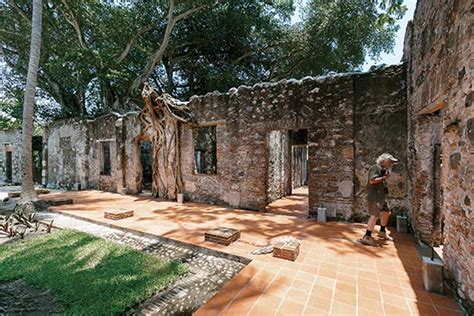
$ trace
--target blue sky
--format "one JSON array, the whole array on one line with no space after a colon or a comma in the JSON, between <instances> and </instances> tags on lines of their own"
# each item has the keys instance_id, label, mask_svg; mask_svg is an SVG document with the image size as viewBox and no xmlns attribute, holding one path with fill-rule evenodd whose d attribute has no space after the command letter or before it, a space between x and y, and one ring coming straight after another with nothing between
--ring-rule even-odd
<instances>
[{"instance_id":1,"label":"blue sky","mask_svg":"<svg viewBox=\"0 0 474 316\"><path fill-rule=\"evenodd\" d=\"M400 28L397 34L395 46L392 54L381 54L379 60L374 61L369 58L366 59L366 63L363 67L364 71L368 70L372 65L383 64L394 64L399 63L402 57L403 53L403 47L405 31L408 21L412 19L416 5L416 0L404 0L404 3L407 7L407 11L403 19L399 21ZM299 16L300 14L298 8L293 17L292 22L300 20ZM300 0L302 4L298 6L299 8L309 0Z\"/></svg>"}]
</instances>

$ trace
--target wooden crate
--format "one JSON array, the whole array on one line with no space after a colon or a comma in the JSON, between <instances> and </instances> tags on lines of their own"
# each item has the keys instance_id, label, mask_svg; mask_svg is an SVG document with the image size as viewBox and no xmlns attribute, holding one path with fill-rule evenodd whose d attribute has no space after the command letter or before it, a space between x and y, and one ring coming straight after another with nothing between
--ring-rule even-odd
<instances>
[{"instance_id":1,"label":"wooden crate","mask_svg":"<svg viewBox=\"0 0 474 316\"><path fill-rule=\"evenodd\" d=\"M295 241L291 241L287 242L278 242L274 247L273 253L273 257L280 258L288 260L295 261L298 256L299 252L299 242Z\"/></svg>"},{"instance_id":2,"label":"wooden crate","mask_svg":"<svg viewBox=\"0 0 474 316\"><path fill-rule=\"evenodd\" d=\"M217 228L212 230L205 233L205 241L208 241L227 246L229 245L240 238L240 231L235 229L224 227L219 227Z\"/></svg>"},{"instance_id":3,"label":"wooden crate","mask_svg":"<svg viewBox=\"0 0 474 316\"><path fill-rule=\"evenodd\" d=\"M105 211L104 213L104 217L108 219L117 220L118 220L134 216L134 211L124 210L117 210L113 211Z\"/></svg>"}]
</instances>

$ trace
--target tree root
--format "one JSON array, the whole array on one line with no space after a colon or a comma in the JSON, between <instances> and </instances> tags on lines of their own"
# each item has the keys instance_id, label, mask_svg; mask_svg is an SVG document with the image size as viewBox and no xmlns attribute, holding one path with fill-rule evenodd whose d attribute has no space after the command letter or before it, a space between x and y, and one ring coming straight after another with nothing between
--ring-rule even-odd
<instances>
[{"instance_id":1,"label":"tree root","mask_svg":"<svg viewBox=\"0 0 474 316\"><path fill-rule=\"evenodd\" d=\"M153 144L153 160L152 165L153 173L152 192L154 196L161 197L167 199L175 199L178 193L182 192L183 188L183 183L181 174L180 159L179 125L193 122L193 116L190 109L187 104L179 101L167 94L160 95L155 89L146 84L141 92L145 102L145 106L139 117L142 127L142 131L136 139L137 141L148 140Z\"/></svg>"}]
</instances>

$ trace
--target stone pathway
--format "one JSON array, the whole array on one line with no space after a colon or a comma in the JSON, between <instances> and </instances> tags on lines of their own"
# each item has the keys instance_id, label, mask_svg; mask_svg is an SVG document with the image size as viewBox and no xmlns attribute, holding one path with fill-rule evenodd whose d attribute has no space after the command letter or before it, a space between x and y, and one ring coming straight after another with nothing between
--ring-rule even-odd
<instances>
[{"instance_id":1,"label":"stone pathway","mask_svg":"<svg viewBox=\"0 0 474 316\"><path fill-rule=\"evenodd\" d=\"M58 315L63 314L65 310L63 305L56 301L52 295L48 291L36 289L32 287L23 280L16 280L10 282L0 283L0 315Z\"/></svg>"},{"instance_id":2,"label":"stone pathway","mask_svg":"<svg viewBox=\"0 0 474 316\"><path fill-rule=\"evenodd\" d=\"M129 314L152 315L190 315L206 302L226 283L245 267L247 261L242 258L242 260L236 260L229 255L221 254L215 251L194 246L169 241L148 236L140 236L136 234L115 229L55 213L41 213L41 219L54 219L54 225L59 227L75 229L121 243L160 257L183 262L188 266L188 273L185 277L180 279L167 289L151 297L144 302L132 308L125 313Z\"/></svg>"}]
</instances>

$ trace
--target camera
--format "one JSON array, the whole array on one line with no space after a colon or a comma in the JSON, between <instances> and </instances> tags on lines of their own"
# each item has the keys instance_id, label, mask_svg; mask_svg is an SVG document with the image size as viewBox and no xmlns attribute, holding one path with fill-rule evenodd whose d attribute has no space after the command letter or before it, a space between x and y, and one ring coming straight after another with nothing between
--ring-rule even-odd
<instances>
[{"instance_id":1,"label":"camera","mask_svg":"<svg viewBox=\"0 0 474 316\"><path fill-rule=\"evenodd\" d=\"M386 169L382 169L380 173L381 178L382 177L386 175L387 174L387 170Z\"/></svg>"}]
</instances>

